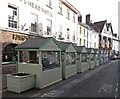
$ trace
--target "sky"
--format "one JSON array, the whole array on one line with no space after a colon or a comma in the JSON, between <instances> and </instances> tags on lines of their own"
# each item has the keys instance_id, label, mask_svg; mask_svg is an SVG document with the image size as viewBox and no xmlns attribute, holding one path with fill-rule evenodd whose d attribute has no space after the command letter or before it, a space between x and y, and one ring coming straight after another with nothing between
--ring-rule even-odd
<instances>
[{"instance_id":1,"label":"sky","mask_svg":"<svg viewBox=\"0 0 120 99\"><path fill-rule=\"evenodd\" d=\"M107 22L111 22L112 23L113 31L114 33L118 33L118 3L120 0L68 0L71 4L75 6L81 13L82 15L83 23L85 23L85 16L86 14L90 14L91 16L92 23L93 22L100 21L108 19L107 20Z\"/></svg>"}]
</instances>

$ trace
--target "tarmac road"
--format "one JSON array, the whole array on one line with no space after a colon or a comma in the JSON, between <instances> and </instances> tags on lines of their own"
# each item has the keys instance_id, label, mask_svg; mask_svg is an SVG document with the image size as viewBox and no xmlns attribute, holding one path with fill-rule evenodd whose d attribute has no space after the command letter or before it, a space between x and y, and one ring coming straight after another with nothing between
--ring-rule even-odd
<instances>
[{"instance_id":1,"label":"tarmac road","mask_svg":"<svg viewBox=\"0 0 120 99\"><path fill-rule=\"evenodd\" d=\"M58 84L53 85L41 90L33 89L20 94L18 94L10 92L3 92L3 96L6 97L113 97L115 99L118 97L119 88L120 88L119 84L120 74L120 68L118 68L120 65L120 60L115 60L108 63L98 67L95 67L94 69L86 71L87 72L82 73L68 79L57 83Z\"/></svg>"}]
</instances>

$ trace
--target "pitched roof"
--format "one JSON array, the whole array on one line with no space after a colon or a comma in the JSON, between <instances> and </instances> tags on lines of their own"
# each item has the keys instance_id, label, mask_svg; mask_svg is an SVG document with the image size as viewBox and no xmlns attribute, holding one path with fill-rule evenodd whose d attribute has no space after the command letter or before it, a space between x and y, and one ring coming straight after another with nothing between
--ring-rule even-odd
<instances>
[{"instance_id":1,"label":"pitched roof","mask_svg":"<svg viewBox=\"0 0 120 99\"><path fill-rule=\"evenodd\" d=\"M38 49L42 44L46 42L50 39L52 38L39 37L35 37L37 38L32 38L27 40L21 44L17 46L16 45L16 49L32 49L30 48L34 49Z\"/></svg>"},{"instance_id":2,"label":"pitched roof","mask_svg":"<svg viewBox=\"0 0 120 99\"><path fill-rule=\"evenodd\" d=\"M94 22L94 26L93 26L96 31L98 32L102 32L104 26L106 22L106 20L102 21Z\"/></svg>"},{"instance_id":3,"label":"pitched roof","mask_svg":"<svg viewBox=\"0 0 120 99\"><path fill-rule=\"evenodd\" d=\"M86 46L75 46L75 48L77 52L81 52L83 48L84 47Z\"/></svg>"},{"instance_id":4,"label":"pitched roof","mask_svg":"<svg viewBox=\"0 0 120 99\"><path fill-rule=\"evenodd\" d=\"M58 44L62 50L63 51L65 51L70 44L73 44L71 42L67 42L57 41Z\"/></svg>"},{"instance_id":5,"label":"pitched roof","mask_svg":"<svg viewBox=\"0 0 120 99\"><path fill-rule=\"evenodd\" d=\"M98 49L94 49L95 54L96 53L100 51Z\"/></svg>"},{"instance_id":6,"label":"pitched roof","mask_svg":"<svg viewBox=\"0 0 120 99\"><path fill-rule=\"evenodd\" d=\"M90 53L91 53L93 49L94 52L93 48L87 48L87 52Z\"/></svg>"}]
</instances>

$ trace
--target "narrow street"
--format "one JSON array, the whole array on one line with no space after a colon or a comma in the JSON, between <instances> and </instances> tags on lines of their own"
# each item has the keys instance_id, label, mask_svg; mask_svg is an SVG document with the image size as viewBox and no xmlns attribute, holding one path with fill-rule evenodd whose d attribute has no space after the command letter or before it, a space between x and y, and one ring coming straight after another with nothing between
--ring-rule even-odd
<instances>
[{"instance_id":1,"label":"narrow street","mask_svg":"<svg viewBox=\"0 0 120 99\"><path fill-rule=\"evenodd\" d=\"M114 97L116 99L118 96L118 91L120 75L120 68L118 68L120 61L115 60L108 63L98 67L95 67L94 69L86 71L87 72L82 73L70 78L60 82L54 85L48 87L41 90L34 89L24 92L20 94L18 94L10 92L3 92L3 97L22 97ZM119 92L119 96L120 98L120 94ZM118 74L119 72L119 76Z\"/></svg>"}]
</instances>

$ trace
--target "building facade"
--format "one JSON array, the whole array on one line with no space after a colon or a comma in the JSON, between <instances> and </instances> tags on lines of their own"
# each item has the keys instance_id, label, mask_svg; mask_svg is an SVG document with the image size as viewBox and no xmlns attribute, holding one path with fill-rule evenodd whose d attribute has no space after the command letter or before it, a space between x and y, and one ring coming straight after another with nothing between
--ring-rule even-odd
<instances>
[{"instance_id":1,"label":"building facade","mask_svg":"<svg viewBox=\"0 0 120 99\"><path fill-rule=\"evenodd\" d=\"M90 21L90 15L86 16L86 23L82 23L82 22L83 21L79 22L79 36L78 34L79 40L79 46L85 46L87 48L93 48L98 49L99 47L99 33L92 27L94 26L89 25L88 22L89 21ZM89 19L88 21L88 17Z\"/></svg>"},{"instance_id":2,"label":"building facade","mask_svg":"<svg viewBox=\"0 0 120 99\"><path fill-rule=\"evenodd\" d=\"M53 37L57 39L57 40L61 40L67 42L72 42L77 44L78 26L78 16L80 12L72 5L66 0L22 0L1 0L0 7L0 12L3 14L0 14L0 30L2 34L2 50L3 56L2 54L3 60L4 61L11 61L16 58L16 54L15 47L16 46L21 43L30 38L38 36L49 37Z\"/></svg>"},{"instance_id":3,"label":"building facade","mask_svg":"<svg viewBox=\"0 0 120 99\"><path fill-rule=\"evenodd\" d=\"M78 37L78 16L80 13L77 9L66 0L56 0L57 5L56 8L55 23L56 21L55 29L56 33L55 31L56 34L55 35L57 40L62 41L68 42L72 42L78 45L77 43Z\"/></svg>"}]
</instances>

